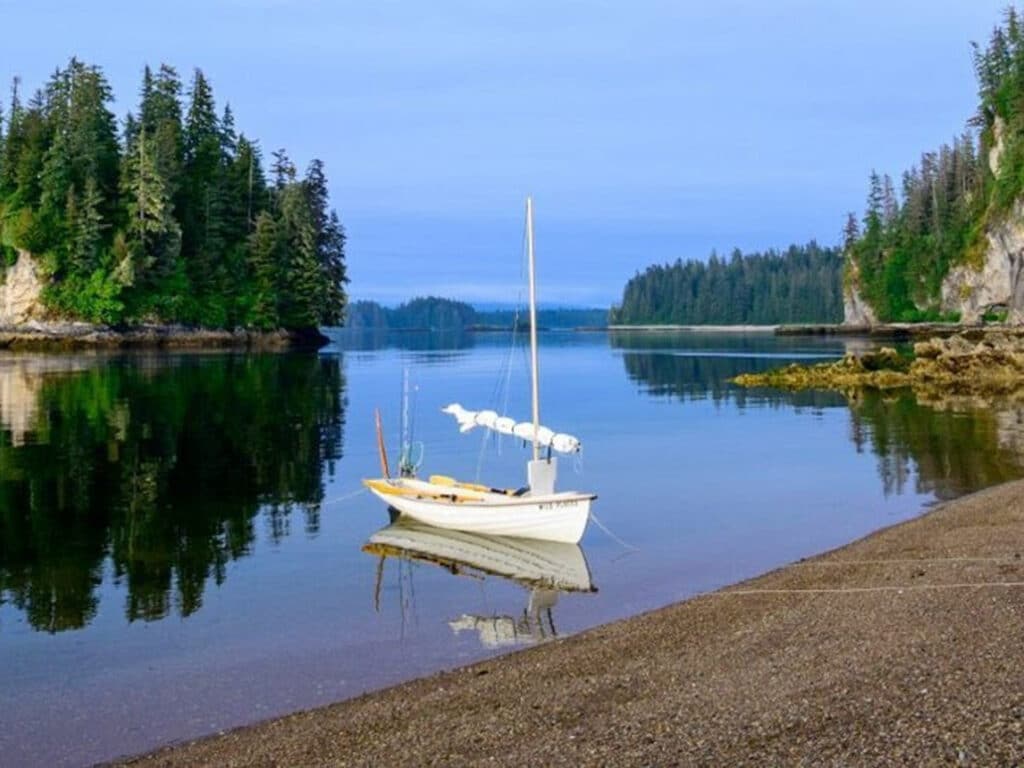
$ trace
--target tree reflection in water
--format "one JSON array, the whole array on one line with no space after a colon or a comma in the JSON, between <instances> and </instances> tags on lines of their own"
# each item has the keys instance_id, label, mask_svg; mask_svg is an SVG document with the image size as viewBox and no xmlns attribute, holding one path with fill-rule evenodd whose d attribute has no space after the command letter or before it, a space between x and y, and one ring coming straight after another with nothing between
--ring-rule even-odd
<instances>
[{"instance_id":1,"label":"tree reflection in water","mask_svg":"<svg viewBox=\"0 0 1024 768\"><path fill-rule=\"evenodd\" d=\"M6 356L0 360L0 595L22 610L33 628L52 633L88 625L98 609L98 590L108 561L115 581L127 588L127 620L155 620L174 612L186 617L201 607L206 582L223 583L228 563L251 552L256 516L262 511L274 541L288 534L292 510L302 509L306 531L316 532L325 471L331 474L341 456L344 419L344 378L339 358L311 355L150 355L106 357Z\"/></svg>"},{"instance_id":2,"label":"tree reflection in water","mask_svg":"<svg viewBox=\"0 0 1024 768\"><path fill-rule=\"evenodd\" d=\"M666 349L629 350L629 343L622 343L625 370L631 379L641 384L648 394L691 400L711 399L718 404L733 403L740 409L750 406L803 409L849 408L851 422L850 437L858 451L870 450L876 457L879 475L886 495L902 493L912 478L915 492L932 494L938 499L948 499L1024 476L1024 404L1006 400L984 401L973 399L920 400L910 391L883 393L871 390L849 394L810 390L791 392L772 389L743 389L727 382L742 372L758 372L790 363L787 359L744 356L745 347L721 354L722 339L704 342L696 335L697 347L687 339L688 348L679 350L666 342ZM713 349L701 350L700 343L712 344ZM636 345L650 344L649 336Z\"/></svg>"}]
</instances>

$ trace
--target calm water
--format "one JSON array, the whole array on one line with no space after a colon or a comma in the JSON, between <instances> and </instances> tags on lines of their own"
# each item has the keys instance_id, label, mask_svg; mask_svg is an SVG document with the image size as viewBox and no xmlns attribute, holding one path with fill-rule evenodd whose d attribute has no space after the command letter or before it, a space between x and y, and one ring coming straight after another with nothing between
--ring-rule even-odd
<instances>
[{"instance_id":1,"label":"calm water","mask_svg":"<svg viewBox=\"0 0 1024 768\"><path fill-rule=\"evenodd\" d=\"M599 522L589 527L579 551L560 550L555 559L579 564L598 592L545 593L499 576L365 552L362 546L390 521L383 505L360 490L359 478L379 473L372 414L380 406L395 456L403 369L413 382L414 437L424 443L423 474L438 472L510 485L522 485L527 453L516 441L460 435L439 407L452 401L528 417L526 354L504 335L382 338L346 336L319 355L145 354L109 356L0 355L0 761L5 765L82 765L323 703L652 608L762 572L920 513L929 503L1024 475L1024 410L919 405L908 395L850 401L837 394L738 390L725 383L730 376L798 360L841 356L851 342L762 336L551 334L542 336L543 421L584 438L582 460L562 460L560 487L595 491Z\"/></svg>"}]
</instances>

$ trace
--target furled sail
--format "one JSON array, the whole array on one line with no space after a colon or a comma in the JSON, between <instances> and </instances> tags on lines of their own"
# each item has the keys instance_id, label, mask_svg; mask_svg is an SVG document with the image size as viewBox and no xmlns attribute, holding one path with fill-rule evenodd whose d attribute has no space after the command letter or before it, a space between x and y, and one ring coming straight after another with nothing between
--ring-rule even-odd
<instances>
[{"instance_id":1,"label":"furled sail","mask_svg":"<svg viewBox=\"0 0 1024 768\"><path fill-rule=\"evenodd\" d=\"M442 408L442 412L452 415L459 424L460 431L465 432L479 426L504 434L512 435L532 443L535 435L532 422L517 422L492 410L470 411L455 403ZM569 454L578 452L581 448L580 440L574 436L563 433L556 433L549 428L542 425L537 428L536 438L539 445L550 448L557 452Z\"/></svg>"}]
</instances>

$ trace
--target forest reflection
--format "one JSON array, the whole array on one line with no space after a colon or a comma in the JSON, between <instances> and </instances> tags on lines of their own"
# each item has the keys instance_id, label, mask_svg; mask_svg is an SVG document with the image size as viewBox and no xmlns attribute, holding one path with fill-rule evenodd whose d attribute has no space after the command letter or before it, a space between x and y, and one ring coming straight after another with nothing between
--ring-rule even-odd
<instances>
[{"instance_id":1,"label":"forest reflection","mask_svg":"<svg viewBox=\"0 0 1024 768\"><path fill-rule=\"evenodd\" d=\"M341 456L346 385L339 357L309 355L142 355L105 356L0 356L0 600L20 608L33 628L51 633L83 627L96 615L106 566L128 595L124 612L129 621L158 619L174 612L185 617L200 609L208 582L223 583L228 563L251 552L257 517L263 515L271 541L287 536L292 513L301 513L305 531L317 532L326 471L332 475Z\"/></svg>"},{"instance_id":2,"label":"forest reflection","mask_svg":"<svg viewBox=\"0 0 1024 768\"><path fill-rule=\"evenodd\" d=\"M623 360L627 375L650 395L692 400L710 399L717 403L731 403L742 409L751 405L800 409L849 408L850 438L859 452L869 451L875 456L884 494L903 494L912 480L914 492L934 495L938 499L949 499L1024 476L1024 404L1004 401L918 399L910 390L885 393L870 390L848 394L811 390L792 392L770 389L743 389L727 382L743 372L759 372L790 363L790 359L724 354L702 354L700 350L624 351Z\"/></svg>"}]
</instances>

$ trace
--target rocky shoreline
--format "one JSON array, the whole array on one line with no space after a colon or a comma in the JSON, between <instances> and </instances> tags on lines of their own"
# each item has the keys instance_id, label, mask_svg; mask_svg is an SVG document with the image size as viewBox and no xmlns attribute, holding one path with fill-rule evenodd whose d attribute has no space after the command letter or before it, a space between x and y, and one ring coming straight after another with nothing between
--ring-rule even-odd
<instances>
[{"instance_id":1,"label":"rocky shoreline","mask_svg":"<svg viewBox=\"0 0 1024 768\"><path fill-rule=\"evenodd\" d=\"M305 329L263 331L210 329L173 325L142 325L118 327L72 322L29 322L11 326L0 326L0 350L63 351L91 349L156 348L190 348L317 349L329 343L329 339L315 328Z\"/></svg>"},{"instance_id":2,"label":"rocky shoreline","mask_svg":"<svg viewBox=\"0 0 1024 768\"><path fill-rule=\"evenodd\" d=\"M812 324L783 324L775 327L776 336L822 336L865 337L904 340L949 336L964 333L984 333L989 330L997 329L1001 326L986 326L974 324L929 322L919 323L870 323Z\"/></svg>"},{"instance_id":3,"label":"rocky shoreline","mask_svg":"<svg viewBox=\"0 0 1024 768\"><path fill-rule=\"evenodd\" d=\"M808 365L795 364L761 374L743 374L733 379L734 383L746 387L770 387L789 390L824 389L847 391L861 388L890 389L907 387L928 395L942 394L969 396L1013 396L1024 391L1024 329L979 330L938 337L914 343L912 356L903 354L890 347L859 354L851 353L838 361Z\"/></svg>"},{"instance_id":4,"label":"rocky shoreline","mask_svg":"<svg viewBox=\"0 0 1024 768\"><path fill-rule=\"evenodd\" d=\"M1017 765L1024 759L1024 571L1024 482L1018 481L941 505L927 514L818 557L800 561L747 582L561 640L336 704L232 731L125 761L130 766L314 766L539 764L555 766L608 765Z\"/></svg>"}]
</instances>

